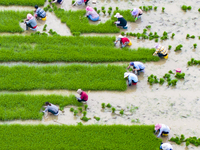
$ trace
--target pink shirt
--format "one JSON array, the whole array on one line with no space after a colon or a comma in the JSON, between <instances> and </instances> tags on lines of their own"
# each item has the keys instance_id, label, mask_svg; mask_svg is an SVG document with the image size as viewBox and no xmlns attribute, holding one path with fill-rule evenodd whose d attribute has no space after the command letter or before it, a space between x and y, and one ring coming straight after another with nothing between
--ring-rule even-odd
<instances>
[{"instance_id":1,"label":"pink shirt","mask_svg":"<svg viewBox=\"0 0 200 150\"><path fill-rule=\"evenodd\" d=\"M81 94L81 99L87 101L88 99L88 95L83 91Z\"/></svg>"},{"instance_id":2,"label":"pink shirt","mask_svg":"<svg viewBox=\"0 0 200 150\"><path fill-rule=\"evenodd\" d=\"M86 17L87 16L91 15L93 17L91 18L95 18L99 17L99 15L96 11L87 11Z\"/></svg>"}]
</instances>

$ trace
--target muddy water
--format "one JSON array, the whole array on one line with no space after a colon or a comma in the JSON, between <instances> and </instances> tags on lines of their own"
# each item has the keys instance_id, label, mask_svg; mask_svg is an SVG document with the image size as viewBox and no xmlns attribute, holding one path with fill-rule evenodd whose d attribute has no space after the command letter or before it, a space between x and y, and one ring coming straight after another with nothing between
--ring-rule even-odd
<instances>
[{"instance_id":1,"label":"muddy water","mask_svg":"<svg viewBox=\"0 0 200 150\"><path fill-rule=\"evenodd\" d=\"M146 5L159 6L157 11L152 10L144 13L141 19L139 19L134 23L128 23L129 27L128 30L120 30L124 32L143 32L143 30L147 25L151 25L151 29L146 32L157 32L159 36L165 31L169 33L169 38L173 32L176 34L174 38L159 42L165 46L172 45L168 60L161 60L158 62L153 62L145 63L146 68L144 74L140 74L137 86L128 87L128 89L124 92L102 91L104 92L92 91L89 93L88 108L88 112L87 117L92 118L92 119L87 122L83 122L83 124L148 124L163 123L168 125L172 128L168 138L163 138L164 142L176 135L184 134L186 138L190 136L195 136L200 137L199 124L200 126L199 94L200 70L199 66L187 67L187 61L191 59L192 57L199 60L200 58L198 43L199 43L198 36L200 36L200 31L198 27L200 15L198 11L200 1L192 0L188 1L184 0L169 1L163 0L146 1L134 0L130 1L110 0L97 0L97 4L88 3L93 7L97 7L99 10L103 5L108 11L108 7L112 6L112 8L119 7L119 9L132 9L132 8ZM42 121L22 121L0 122L2 123L41 124L76 124L81 121L81 113L76 118L69 110L70 107L66 107L64 113L61 112L58 117L46 115ZM179 80L176 87L168 87L166 83L163 86L157 85L150 86L147 82L148 75L154 74L159 78L161 77L170 70L174 71L177 68L181 68L186 75L184 80ZM70 31L66 25L59 22L61 21L52 13L48 12L48 17L46 22L39 21L38 26L39 24L38 30L42 31L44 24L47 23L47 31L51 28L61 35L71 35ZM146 47L151 48L154 44L154 40L140 40L131 37L132 44L131 48ZM46 91L43 90L39 91L22 92L22 93L35 94L59 94L63 95L76 94L75 91L58 90ZM70 1L65 0L62 6L57 3L57 6L67 10L72 9L72 10L85 9L85 5L72 7ZM117 110L115 114L112 114L110 109L102 110L101 105L103 102L112 104ZM180 9L183 4L192 6L192 10L185 12ZM27 7L16 7L0 7L0 10L12 9L17 10L22 8L27 9ZM172 142L172 144L175 150L180 150L187 149L184 145L178 146ZM180 44L184 45L181 52L174 52L175 47ZM103 23L110 17L108 15L104 16L101 12L100 16ZM186 34L195 35L196 39L185 39ZM96 34L84 34L84 36L92 35L106 35L117 36L119 34ZM118 112L122 109L125 111L125 115L121 116ZM93 119L94 115L101 118L99 122ZM140 123L132 123L132 120L135 120L139 119ZM194 146L189 146L188 149L199 149ZM198 45L196 49L192 49L195 42ZM29 34L33 31L27 31L22 34ZM161 12L163 6L165 9L165 13ZM139 109L135 110L136 105ZM8 65L6 62L2 65ZM118 64L125 64L123 63L115 63ZM34 65L38 65L36 62ZM49 3L47 2L45 6ZM13 63L8 63L12 65Z\"/></svg>"}]
</instances>

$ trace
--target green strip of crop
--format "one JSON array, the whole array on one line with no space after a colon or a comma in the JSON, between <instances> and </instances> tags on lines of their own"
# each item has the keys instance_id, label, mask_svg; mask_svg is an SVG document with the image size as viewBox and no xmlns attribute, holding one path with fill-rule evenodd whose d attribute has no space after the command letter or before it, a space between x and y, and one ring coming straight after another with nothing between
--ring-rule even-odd
<instances>
[{"instance_id":1,"label":"green strip of crop","mask_svg":"<svg viewBox=\"0 0 200 150\"><path fill-rule=\"evenodd\" d=\"M24 65L25 66L20 65L11 67L5 66L0 66L0 90L19 91L25 90L42 89L49 89L47 90L56 89L61 89L76 90L80 88L84 90L118 90L123 91L127 88L125 80L123 77L124 72L126 71L125 67L121 66L107 65L109 66L103 65L89 65L71 64L73 65L57 66L36 66L38 67L33 66L29 67Z\"/></svg>"},{"instance_id":2,"label":"green strip of crop","mask_svg":"<svg viewBox=\"0 0 200 150\"><path fill-rule=\"evenodd\" d=\"M13 149L27 150L28 149L40 149L47 150L51 149L62 150L96 150L94 149L103 150L155 150L159 150L161 139L157 138L153 133L153 125L148 126L146 125L135 125L131 126L119 125L89 125L85 126L77 125L79 126L53 125L47 125L49 126L41 125L0 125L0 129L1 133L0 135L1 139L0 142L2 150Z\"/></svg>"},{"instance_id":3,"label":"green strip of crop","mask_svg":"<svg viewBox=\"0 0 200 150\"><path fill-rule=\"evenodd\" d=\"M42 6L45 4L43 3L47 0L0 0L0 5L7 5L5 6L12 5L16 5L31 6L36 6L34 5Z\"/></svg>"},{"instance_id":4,"label":"green strip of crop","mask_svg":"<svg viewBox=\"0 0 200 150\"><path fill-rule=\"evenodd\" d=\"M19 119L23 120L32 119L42 119L43 113L40 111L44 105L44 103L48 101L49 102L61 106L59 107L63 107L68 105L72 105L79 106L83 104L78 102L77 101L74 95L67 96L55 95L35 95L15 94L1 94L0 97L0 120L12 120Z\"/></svg>"},{"instance_id":5,"label":"green strip of crop","mask_svg":"<svg viewBox=\"0 0 200 150\"><path fill-rule=\"evenodd\" d=\"M16 61L33 62L33 61L40 62L57 62L55 61L64 62L108 62L131 61L158 61L160 57L156 57L152 55L155 51L155 49L143 48L133 49L125 48L121 49L114 46L113 42L115 39L115 37L102 36L88 37L81 36L77 37L68 36L70 37L60 36L46 36L42 35L26 36L19 36L16 35L12 36L0 36L0 49L1 47L0 56L0 62Z\"/></svg>"},{"instance_id":6,"label":"green strip of crop","mask_svg":"<svg viewBox=\"0 0 200 150\"><path fill-rule=\"evenodd\" d=\"M25 31L20 27L20 21L24 19L25 19L27 14L31 12L29 11L0 11L0 32L21 32Z\"/></svg>"}]
</instances>

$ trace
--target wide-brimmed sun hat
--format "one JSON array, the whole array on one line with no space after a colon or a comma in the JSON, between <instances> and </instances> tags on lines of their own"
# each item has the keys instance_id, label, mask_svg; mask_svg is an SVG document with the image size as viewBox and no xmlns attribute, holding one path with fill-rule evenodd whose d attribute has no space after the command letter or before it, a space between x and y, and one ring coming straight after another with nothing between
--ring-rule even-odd
<instances>
[{"instance_id":1,"label":"wide-brimmed sun hat","mask_svg":"<svg viewBox=\"0 0 200 150\"><path fill-rule=\"evenodd\" d=\"M163 126L160 124L156 124L155 126L155 130L157 130L161 128Z\"/></svg>"},{"instance_id":2,"label":"wide-brimmed sun hat","mask_svg":"<svg viewBox=\"0 0 200 150\"><path fill-rule=\"evenodd\" d=\"M87 6L86 9L86 11L93 11L93 8L89 6Z\"/></svg>"},{"instance_id":3,"label":"wide-brimmed sun hat","mask_svg":"<svg viewBox=\"0 0 200 150\"><path fill-rule=\"evenodd\" d=\"M119 14L121 13L115 13L117 14L113 17L120 18L124 17L123 16Z\"/></svg>"},{"instance_id":4,"label":"wide-brimmed sun hat","mask_svg":"<svg viewBox=\"0 0 200 150\"><path fill-rule=\"evenodd\" d=\"M31 14L27 14L27 19L30 20L34 18Z\"/></svg>"},{"instance_id":5,"label":"wide-brimmed sun hat","mask_svg":"<svg viewBox=\"0 0 200 150\"><path fill-rule=\"evenodd\" d=\"M156 49L160 47L160 44L159 43L155 43L154 46Z\"/></svg>"},{"instance_id":6,"label":"wide-brimmed sun hat","mask_svg":"<svg viewBox=\"0 0 200 150\"><path fill-rule=\"evenodd\" d=\"M77 92L78 94L82 94L80 93L84 92L80 89L78 89Z\"/></svg>"},{"instance_id":7,"label":"wide-brimmed sun hat","mask_svg":"<svg viewBox=\"0 0 200 150\"><path fill-rule=\"evenodd\" d=\"M131 73L125 72L124 74L124 78L128 77L130 74Z\"/></svg>"},{"instance_id":8,"label":"wide-brimmed sun hat","mask_svg":"<svg viewBox=\"0 0 200 150\"><path fill-rule=\"evenodd\" d=\"M131 13L134 17L135 16L137 15L139 10L137 8L133 8L135 9L132 9Z\"/></svg>"}]
</instances>

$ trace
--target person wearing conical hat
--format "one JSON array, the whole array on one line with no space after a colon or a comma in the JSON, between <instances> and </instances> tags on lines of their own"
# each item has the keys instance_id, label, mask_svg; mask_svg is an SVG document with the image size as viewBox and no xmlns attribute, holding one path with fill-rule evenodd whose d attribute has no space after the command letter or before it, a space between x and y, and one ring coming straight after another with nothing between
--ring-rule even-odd
<instances>
[{"instance_id":1,"label":"person wearing conical hat","mask_svg":"<svg viewBox=\"0 0 200 150\"><path fill-rule=\"evenodd\" d=\"M122 45L121 48L122 48L128 45L129 46L133 45L132 44L130 40L126 37L124 37L121 35L120 35L116 38L118 39L114 42L115 46L118 42L119 40L121 45Z\"/></svg>"},{"instance_id":2,"label":"person wearing conical hat","mask_svg":"<svg viewBox=\"0 0 200 150\"><path fill-rule=\"evenodd\" d=\"M86 92L82 91L84 90L78 89L77 92L80 96L80 98L78 98L76 97L79 103L80 102L86 102L88 99L88 94L87 96Z\"/></svg>"},{"instance_id":3,"label":"person wearing conical hat","mask_svg":"<svg viewBox=\"0 0 200 150\"><path fill-rule=\"evenodd\" d=\"M155 46L156 50L153 55L158 55L161 59L162 57L166 59L168 58L168 49L161 45L157 43L155 43L154 48Z\"/></svg>"},{"instance_id":4,"label":"person wearing conical hat","mask_svg":"<svg viewBox=\"0 0 200 150\"><path fill-rule=\"evenodd\" d=\"M165 136L169 134L170 130L170 129L167 125L161 124L156 124L155 127L155 134L158 130L159 131L159 135L158 133L157 137L160 137L160 135L164 135Z\"/></svg>"},{"instance_id":5,"label":"person wearing conical hat","mask_svg":"<svg viewBox=\"0 0 200 150\"><path fill-rule=\"evenodd\" d=\"M131 13L134 18L135 18L135 22L138 18L141 18L141 16L143 13L143 11L139 8L135 8L131 10Z\"/></svg>"},{"instance_id":6,"label":"person wearing conical hat","mask_svg":"<svg viewBox=\"0 0 200 150\"><path fill-rule=\"evenodd\" d=\"M133 85L131 84L136 85L138 81L138 77L133 73L125 72L124 74L124 78L128 78L128 85L130 86Z\"/></svg>"},{"instance_id":7,"label":"person wearing conical hat","mask_svg":"<svg viewBox=\"0 0 200 150\"><path fill-rule=\"evenodd\" d=\"M160 147L161 150L173 150L173 148L171 144L169 143L162 143Z\"/></svg>"},{"instance_id":8,"label":"person wearing conical hat","mask_svg":"<svg viewBox=\"0 0 200 150\"><path fill-rule=\"evenodd\" d=\"M124 16L120 15L120 13L117 13L113 16L115 17L119 20L115 22L116 25L124 28L125 29L129 28L128 27L127 22L123 17Z\"/></svg>"}]
</instances>

